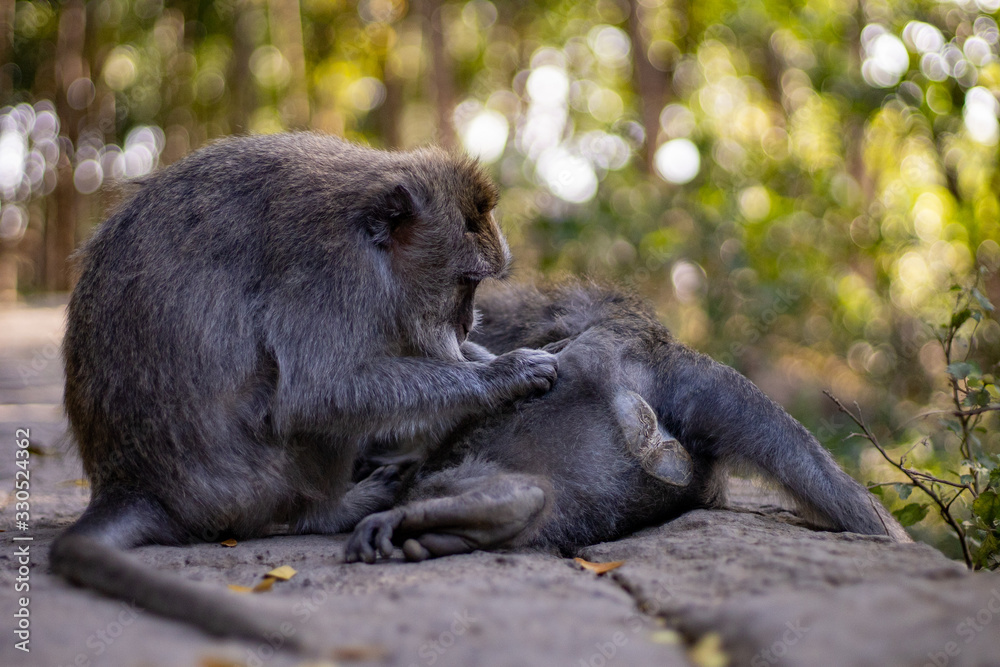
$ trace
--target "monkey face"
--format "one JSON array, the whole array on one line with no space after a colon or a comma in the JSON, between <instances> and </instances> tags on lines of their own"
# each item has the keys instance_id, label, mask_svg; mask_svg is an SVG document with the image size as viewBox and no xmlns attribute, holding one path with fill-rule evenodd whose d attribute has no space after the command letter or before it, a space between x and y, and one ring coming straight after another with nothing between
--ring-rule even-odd
<instances>
[{"instance_id":1,"label":"monkey face","mask_svg":"<svg viewBox=\"0 0 1000 667\"><path fill-rule=\"evenodd\" d=\"M475 314L474 305L475 293L479 282L472 279L461 281L456 290L455 302L456 306L453 320L457 339L460 344L466 340L475 323Z\"/></svg>"},{"instance_id":2,"label":"monkey face","mask_svg":"<svg viewBox=\"0 0 1000 667\"><path fill-rule=\"evenodd\" d=\"M424 164L419 175L409 172L388 175L396 182L374 200L372 237L387 256L397 284L408 292L405 303L419 303L424 315L416 323L401 313L403 328L411 328L418 348L426 354L460 357L458 345L465 341L474 324L474 300L477 287L484 279L505 277L510 263L510 250L493 214L497 198L496 188L475 163L467 160L440 159ZM449 342L447 351L440 349L445 331Z\"/></svg>"}]
</instances>

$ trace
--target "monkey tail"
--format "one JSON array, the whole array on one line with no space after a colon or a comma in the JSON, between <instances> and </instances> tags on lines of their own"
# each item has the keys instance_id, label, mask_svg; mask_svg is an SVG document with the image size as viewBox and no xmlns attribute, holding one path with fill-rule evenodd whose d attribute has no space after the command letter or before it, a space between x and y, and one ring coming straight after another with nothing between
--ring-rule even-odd
<instances>
[{"instance_id":1,"label":"monkey tail","mask_svg":"<svg viewBox=\"0 0 1000 667\"><path fill-rule=\"evenodd\" d=\"M872 535L887 535L899 543L912 541L901 526L870 492L843 471L824 447L804 427L777 404L766 396L749 380L734 370L676 343L664 347L665 353L658 366L652 403L662 424L686 446L694 457L729 466L755 468L776 481L788 492L807 516L840 530Z\"/></svg>"},{"instance_id":2,"label":"monkey tail","mask_svg":"<svg viewBox=\"0 0 1000 667\"><path fill-rule=\"evenodd\" d=\"M126 553L126 549L154 542L181 542L183 533L175 527L172 534L164 527L175 525L159 503L140 494L110 492L96 495L80 519L55 539L50 549L50 562L53 572L74 583L163 616L188 623L214 635L266 640L269 633L273 635L278 624L259 613L253 615L235 594L192 582L175 575L159 572ZM293 648L302 648L295 636L285 638L285 643Z\"/></svg>"}]
</instances>

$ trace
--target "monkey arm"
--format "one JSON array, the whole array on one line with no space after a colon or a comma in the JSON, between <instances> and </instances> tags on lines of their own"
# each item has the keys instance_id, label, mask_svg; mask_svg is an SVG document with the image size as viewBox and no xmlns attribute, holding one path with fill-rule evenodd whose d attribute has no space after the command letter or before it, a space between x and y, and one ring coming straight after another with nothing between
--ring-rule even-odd
<instances>
[{"instance_id":1,"label":"monkey arm","mask_svg":"<svg viewBox=\"0 0 1000 667\"><path fill-rule=\"evenodd\" d=\"M417 501L367 517L360 522L349 540L345 552L345 561L374 563L378 553L387 558L391 556L395 544L402 544L407 559L412 561L509 545L531 528L542 514L546 504L545 491L528 476L513 474L499 474L477 480L464 480L462 486L468 490L460 494Z\"/></svg>"},{"instance_id":2,"label":"monkey arm","mask_svg":"<svg viewBox=\"0 0 1000 667\"><path fill-rule=\"evenodd\" d=\"M472 342L467 340L460 347L464 358L469 361L480 362L489 362L496 358L494 354L481 345Z\"/></svg>"},{"instance_id":3,"label":"monkey arm","mask_svg":"<svg viewBox=\"0 0 1000 667\"><path fill-rule=\"evenodd\" d=\"M357 365L342 373L342 377L326 381L327 392L308 391L309 383L291 379L283 385L279 383L277 418L279 424L293 424L297 427L333 427L366 440L446 430L463 418L490 410L534 392L545 392L553 385L556 375L556 357L541 350L518 349L485 362L452 361L417 357L389 357Z\"/></svg>"}]
</instances>

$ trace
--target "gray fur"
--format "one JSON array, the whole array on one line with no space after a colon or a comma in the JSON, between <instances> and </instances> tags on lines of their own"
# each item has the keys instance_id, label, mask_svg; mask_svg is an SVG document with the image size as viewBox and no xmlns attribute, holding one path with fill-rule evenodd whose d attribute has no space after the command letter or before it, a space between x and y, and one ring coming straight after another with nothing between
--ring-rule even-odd
<instances>
[{"instance_id":1,"label":"gray fur","mask_svg":"<svg viewBox=\"0 0 1000 667\"><path fill-rule=\"evenodd\" d=\"M96 232L78 255L80 278L69 305L65 343L67 415L94 493L88 510L52 546L52 568L67 578L221 633L261 636L257 622L211 611L199 616L189 609L215 609L182 587L143 583L159 581L118 550L141 544L258 536L285 522L298 532L334 532L351 528L363 515L392 505L398 480L391 470L351 489L351 470L356 457L379 443L433 442L464 419L499 408L531 392L548 390L555 378L555 357L535 349L465 359L463 345L473 322L473 296L480 281L505 274L510 252L492 215L496 189L473 162L430 149L404 153L377 151L319 135L303 133L231 139L217 143L140 182L131 196Z\"/></svg>"},{"instance_id":2,"label":"gray fur","mask_svg":"<svg viewBox=\"0 0 1000 667\"><path fill-rule=\"evenodd\" d=\"M677 342L642 301L601 287L572 285L544 292L528 287L486 291L477 302L484 316L473 340L498 354L518 346L545 347L559 357L559 379L551 392L490 417L466 424L420 470L399 507L363 519L348 544L346 559L374 562L378 553L388 557L394 544L403 546L407 557L415 560L483 548L534 546L569 552L577 546L618 538L636 529L664 521L691 509L724 506L727 467L734 465L756 468L783 486L810 517L835 529L910 541L903 529L869 492L843 472L809 432L739 373ZM506 514L497 507L502 499L512 507ZM686 451L671 448L674 437Z\"/></svg>"}]
</instances>

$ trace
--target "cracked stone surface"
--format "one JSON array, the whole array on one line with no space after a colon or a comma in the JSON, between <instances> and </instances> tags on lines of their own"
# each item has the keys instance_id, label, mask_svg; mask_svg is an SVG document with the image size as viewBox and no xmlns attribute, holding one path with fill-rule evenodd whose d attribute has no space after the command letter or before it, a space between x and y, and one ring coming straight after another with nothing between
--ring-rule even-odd
<instances>
[{"instance_id":1,"label":"cracked stone surface","mask_svg":"<svg viewBox=\"0 0 1000 667\"><path fill-rule=\"evenodd\" d=\"M602 576L581 569L570 559L537 552L477 553L412 564L398 557L375 565L341 563L345 536L280 536L243 542L230 549L217 544L137 548L135 557L228 596L227 583L251 587L274 566L291 565L298 575L262 594L246 594L246 603L273 619L276 632L305 641L309 653L233 640L221 640L64 583L48 574L47 544L84 508L89 494L76 456L66 451L61 408L61 369L56 352L63 310L57 305L0 310L0 523L0 655L1 665L228 666L361 664L415 666L448 665L663 665L878 665L1000 665L1000 574L973 574L924 544L891 544L884 539L812 530L771 495L738 484L731 510L696 511L624 539L581 549L579 556L596 563L624 559L625 565ZM29 531L16 530L13 502L14 430L31 428L31 523ZM15 649L12 617L18 606L16 549L30 544L30 654ZM722 640L722 651L702 650L716 636ZM26 534L34 538L30 543L13 541Z\"/></svg>"}]
</instances>

